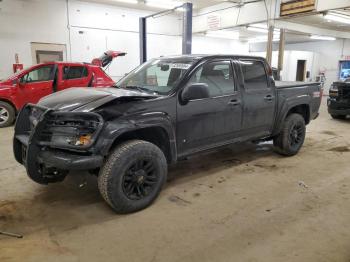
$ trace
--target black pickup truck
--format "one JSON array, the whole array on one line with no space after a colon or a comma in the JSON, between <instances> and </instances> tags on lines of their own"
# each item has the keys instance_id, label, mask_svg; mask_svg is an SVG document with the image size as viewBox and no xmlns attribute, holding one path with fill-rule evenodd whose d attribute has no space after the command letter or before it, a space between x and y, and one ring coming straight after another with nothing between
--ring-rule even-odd
<instances>
[{"instance_id":1,"label":"black pickup truck","mask_svg":"<svg viewBox=\"0 0 350 262\"><path fill-rule=\"evenodd\" d=\"M70 170L87 170L98 175L98 187L105 201L118 213L127 213L143 209L152 203L159 193L167 177L167 165L190 155L238 142L260 140L272 140L278 153L288 156L295 155L303 145L306 125L318 116L322 91L319 83L286 83L274 81L271 69L263 58L244 56L193 56L164 57L144 63L118 82L114 88L74 88L45 97L36 105L27 105L20 113L16 123L13 147L16 160L25 166L29 177L37 183L44 184L62 181Z\"/></svg>"},{"instance_id":2,"label":"black pickup truck","mask_svg":"<svg viewBox=\"0 0 350 262\"><path fill-rule=\"evenodd\" d=\"M329 97L327 102L328 106L328 111L331 116L335 119L345 119L349 114L350 116L350 80L346 80L348 81L344 81L334 82L331 87L329 91Z\"/></svg>"}]
</instances>

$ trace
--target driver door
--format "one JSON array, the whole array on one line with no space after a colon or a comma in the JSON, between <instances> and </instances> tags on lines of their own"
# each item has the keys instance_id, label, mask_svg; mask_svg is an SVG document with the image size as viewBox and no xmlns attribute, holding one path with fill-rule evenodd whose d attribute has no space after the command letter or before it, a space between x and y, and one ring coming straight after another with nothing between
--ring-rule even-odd
<instances>
[{"instance_id":1,"label":"driver door","mask_svg":"<svg viewBox=\"0 0 350 262\"><path fill-rule=\"evenodd\" d=\"M177 146L179 155L186 155L193 152L211 148L217 145L228 143L237 136L241 129L242 115L242 110L241 95L235 84L235 80L232 64L230 60L213 60L200 65L191 77L187 85L195 83L203 83L207 85L209 90L209 98L191 100L185 104L178 103L177 110Z\"/></svg>"},{"instance_id":2,"label":"driver door","mask_svg":"<svg viewBox=\"0 0 350 262\"><path fill-rule=\"evenodd\" d=\"M55 66L53 65L45 65L37 67L20 78L19 89L19 93L22 98L23 104L30 103L36 103L43 97L53 93L53 83Z\"/></svg>"}]
</instances>

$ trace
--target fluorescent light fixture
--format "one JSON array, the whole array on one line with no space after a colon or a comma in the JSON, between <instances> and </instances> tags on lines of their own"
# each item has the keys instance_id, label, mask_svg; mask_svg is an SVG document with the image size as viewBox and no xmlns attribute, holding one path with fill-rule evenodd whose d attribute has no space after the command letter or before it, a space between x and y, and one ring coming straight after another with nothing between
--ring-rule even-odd
<instances>
[{"instance_id":1,"label":"fluorescent light fixture","mask_svg":"<svg viewBox=\"0 0 350 262\"><path fill-rule=\"evenodd\" d=\"M239 40L239 37L240 35L238 31L217 30L215 31L207 31L207 33L205 34L207 37L220 38L226 39Z\"/></svg>"},{"instance_id":2,"label":"fluorescent light fixture","mask_svg":"<svg viewBox=\"0 0 350 262\"><path fill-rule=\"evenodd\" d=\"M136 0L113 0L116 2L126 3L131 4L138 4L138 1Z\"/></svg>"},{"instance_id":3,"label":"fluorescent light fixture","mask_svg":"<svg viewBox=\"0 0 350 262\"><path fill-rule=\"evenodd\" d=\"M250 31L264 33L268 33L268 29L266 29L254 27L249 26L248 28L247 26L247 30Z\"/></svg>"},{"instance_id":4,"label":"fluorescent light fixture","mask_svg":"<svg viewBox=\"0 0 350 262\"><path fill-rule=\"evenodd\" d=\"M350 17L345 15L334 13L328 13L323 17L327 20L329 20L342 23L349 24L350 24Z\"/></svg>"},{"instance_id":5,"label":"fluorescent light fixture","mask_svg":"<svg viewBox=\"0 0 350 262\"><path fill-rule=\"evenodd\" d=\"M256 25L252 26L248 26L247 29L249 31L264 33L268 33L269 31L266 27L264 28L261 26L256 27ZM280 33L280 29L274 29L274 34L279 33Z\"/></svg>"},{"instance_id":6,"label":"fluorescent light fixture","mask_svg":"<svg viewBox=\"0 0 350 262\"><path fill-rule=\"evenodd\" d=\"M311 35L310 37L311 39L320 40L333 41L337 39L334 37L323 36L315 35Z\"/></svg>"},{"instance_id":7,"label":"fluorescent light fixture","mask_svg":"<svg viewBox=\"0 0 350 262\"><path fill-rule=\"evenodd\" d=\"M147 0L145 4L148 6L153 7L164 9L172 9L179 6L183 5L183 2L176 1L156 0Z\"/></svg>"},{"instance_id":8,"label":"fluorescent light fixture","mask_svg":"<svg viewBox=\"0 0 350 262\"><path fill-rule=\"evenodd\" d=\"M248 43L263 43L268 41L268 37L264 36L262 37L258 37L252 38L248 40ZM280 41L279 35L278 37L274 36L273 41L273 42Z\"/></svg>"}]
</instances>

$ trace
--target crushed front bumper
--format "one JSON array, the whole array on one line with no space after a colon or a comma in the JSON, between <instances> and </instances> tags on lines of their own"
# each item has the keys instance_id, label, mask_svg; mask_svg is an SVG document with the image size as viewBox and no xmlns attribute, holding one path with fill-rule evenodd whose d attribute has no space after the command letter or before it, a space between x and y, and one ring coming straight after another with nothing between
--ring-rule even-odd
<instances>
[{"instance_id":1,"label":"crushed front bumper","mask_svg":"<svg viewBox=\"0 0 350 262\"><path fill-rule=\"evenodd\" d=\"M47 115L53 111L47 108L29 104L22 109L18 116L15 127L15 132L13 142L13 148L15 159L20 163L25 166L28 176L37 183L44 184L55 182L62 181L66 175L70 170L88 170L95 169L101 166L103 162L103 158L101 155L84 153L52 148L40 145L41 135L42 131L46 128Z\"/></svg>"},{"instance_id":2,"label":"crushed front bumper","mask_svg":"<svg viewBox=\"0 0 350 262\"><path fill-rule=\"evenodd\" d=\"M329 98L327 101L328 109L328 113L332 115L350 115L350 100L338 101L337 100L333 98Z\"/></svg>"}]
</instances>

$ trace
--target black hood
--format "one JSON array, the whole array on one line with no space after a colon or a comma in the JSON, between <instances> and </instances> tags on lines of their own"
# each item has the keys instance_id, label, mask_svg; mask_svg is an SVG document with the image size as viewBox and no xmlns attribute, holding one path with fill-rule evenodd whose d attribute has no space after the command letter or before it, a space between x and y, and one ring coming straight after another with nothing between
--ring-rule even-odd
<instances>
[{"instance_id":1,"label":"black hood","mask_svg":"<svg viewBox=\"0 0 350 262\"><path fill-rule=\"evenodd\" d=\"M90 111L104 104L116 99L127 98L137 98L148 99L157 97L158 96L142 92L117 88L71 88L64 90L45 97L40 100L38 104L45 107L52 109L63 111Z\"/></svg>"}]
</instances>

